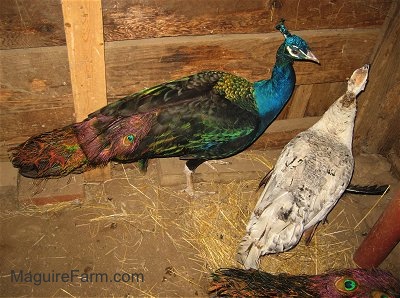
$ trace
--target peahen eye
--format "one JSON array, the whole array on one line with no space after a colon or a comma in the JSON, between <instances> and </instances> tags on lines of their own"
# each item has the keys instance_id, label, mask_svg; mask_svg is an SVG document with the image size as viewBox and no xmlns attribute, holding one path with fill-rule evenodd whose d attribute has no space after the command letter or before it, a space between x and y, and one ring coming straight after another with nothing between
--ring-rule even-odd
<instances>
[{"instance_id":1,"label":"peahen eye","mask_svg":"<svg viewBox=\"0 0 400 298\"><path fill-rule=\"evenodd\" d=\"M391 296L385 293L378 290L374 291L371 292L371 297L374 298L390 298Z\"/></svg>"},{"instance_id":2,"label":"peahen eye","mask_svg":"<svg viewBox=\"0 0 400 298\"><path fill-rule=\"evenodd\" d=\"M133 143L134 139L135 141L135 136L131 134L126 136L125 136L123 140L123 144L126 146L128 146Z\"/></svg>"},{"instance_id":3,"label":"peahen eye","mask_svg":"<svg viewBox=\"0 0 400 298\"><path fill-rule=\"evenodd\" d=\"M353 278L349 277L341 277L340 279L335 282L335 287L340 291L346 293L355 291L358 287L358 283Z\"/></svg>"}]
</instances>

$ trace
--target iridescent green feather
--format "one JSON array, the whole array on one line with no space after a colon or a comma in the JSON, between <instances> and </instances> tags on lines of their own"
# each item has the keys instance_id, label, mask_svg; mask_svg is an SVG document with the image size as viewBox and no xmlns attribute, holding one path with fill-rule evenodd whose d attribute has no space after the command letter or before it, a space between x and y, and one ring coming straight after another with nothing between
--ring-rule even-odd
<instances>
[{"instance_id":1,"label":"iridescent green feather","mask_svg":"<svg viewBox=\"0 0 400 298\"><path fill-rule=\"evenodd\" d=\"M236 76L228 73L223 73L222 77L218 81L213 90L218 94L222 95L227 99L233 102L242 108L248 111L253 112L257 112L257 107L253 95L254 90L253 83L241 77Z\"/></svg>"}]
</instances>

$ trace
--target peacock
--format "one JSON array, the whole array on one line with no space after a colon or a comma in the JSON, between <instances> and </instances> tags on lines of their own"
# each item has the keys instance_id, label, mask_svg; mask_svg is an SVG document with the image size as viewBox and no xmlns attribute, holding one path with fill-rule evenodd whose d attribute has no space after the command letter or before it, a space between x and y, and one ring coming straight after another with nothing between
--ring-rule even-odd
<instances>
[{"instance_id":1,"label":"peacock","mask_svg":"<svg viewBox=\"0 0 400 298\"><path fill-rule=\"evenodd\" d=\"M400 296L400 281L394 277L391 273L378 269L338 269L318 275L307 275L271 274L266 272L255 270L246 270L234 268L222 268L214 272L211 276L211 283L209 289L209 293L211 297L312 297L329 298L352 297L393 298Z\"/></svg>"},{"instance_id":2,"label":"peacock","mask_svg":"<svg viewBox=\"0 0 400 298\"><path fill-rule=\"evenodd\" d=\"M293 66L294 60L308 60L320 63L303 39L290 33L282 20L275 27L284 35L284 41L279 47L276 54L276 61L270 79L251 82L241 77L223 71L205 71L149 88L125 97L90 114L84 121L32 137L23 143L11 149L11 161L23 176L34 178L63 176L72 173L81 173L87 170L106 165L109 161L126 162L137 162L145 168L149 159L155 158L178 157L186 162L184 171L187 179L187 193L194 195L192 175L197 167L206 161L226 158L245 150L260 136L276 117L288 101L295 87L295 72Z\"/></svg>"},{"instance_id":3,"label":"peacock","mask_svg":"<svg viewBox=\"0 0 400 298\"><path fill-rule=\"evenodd\" d=\"M292 248L299 242L305 230L316 228L319 223L323 221L338 201L348 186L353 173L354 160L352 152L352 144L354 124L356 113L356 97L365 87L370 66L366 64L354 72L349 80L346 93L336 100L324 114L319 121L310 128L294 137L283 149L272 172L265 179L266 185L256 205L246 229L246 233L239 246L237 259L246 269L251 268L258 269L260 255L283 252Z\"/></svg>"}]
</instances>

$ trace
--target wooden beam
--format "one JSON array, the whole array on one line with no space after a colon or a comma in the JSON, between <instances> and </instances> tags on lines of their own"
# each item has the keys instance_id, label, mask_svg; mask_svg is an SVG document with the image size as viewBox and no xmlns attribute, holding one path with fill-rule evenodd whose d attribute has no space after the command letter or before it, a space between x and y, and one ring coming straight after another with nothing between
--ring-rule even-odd
<instances>
[{"instance_id":1,"label":"wooden beam","mask_svg":"<svg viewBox=\"0 0 400 298\"><path fill-rule=\"evenodd\" d=\"M190 0L170 0L166 1L152 0L107 0L102 1L104 21L104 33L106 41L149 38L155 37L180 36L213 35L217 34L264 33L275 32L275 24L284 16L290 30L340 29L353 28L363 28L380 27L383 23L392 2L398 0L308 0L306 5L294 3L290 1L264 0L236 1L233 6L231 0L206 1ZM1 0L0 19L0 49L58 46L65 45L65 37L62 16L61 1L49 0Z\"/></svg>"},{"instance_id":2,"label":"wooden beam","mask_svg":"<svg viewBox=\"0 0 400 298\"><path fill-rule=\"evenodd\" d=\"M296 86L296 88L291 99L290 106L287 116L288 119L303 118L311 95L313 85L309 84L306 85L302 85Z\"/></svg>"},{"instance_id":3,"label":"wooden beam","mask_svg":"<svg viewBox=\"0 0 400 298\"><path fill-rule=\"evenodd\" d=\"M106 105L107 105L105 71L104 47L102 14L102 8L100 0L62 0L62 6L70 69L72 89L76 121L81 121L86 118L88 114ZM88 180L102 180L110 175L110 169L107 167L101 169L88 172L84 177Z\"/></svg>"},{"instance_id":4,"label":"wooden beam","mask_svg":"<svg viewBox=\"0 0 400 298\"><path fill-rule=\"evenodd\" d=\"M360 150L367 153L377 153L387 156L399 144L400 118L399 100L400 86L400 62L399 58L400 54L400 1L395 1L388 16L383 33L382 40L372 64L368 82L365 92L361 94L358 101L359 107L358 118L356 122L355 137L356 150Z\"/></svg>"},{"instance_id":5,"label":"wooden beam","mask_svg":"<svg viewBox=\"0 0 400 298\"><path fill-rule=\"evenodd\" d=\"M280 120L276 120L269 126L265 132L249 149L252 150L277 149L283 148L287 143L299 133L307 129L316 123L321 117L307 117L305 118L301 118Z\"/></svg>"}]
</instances>

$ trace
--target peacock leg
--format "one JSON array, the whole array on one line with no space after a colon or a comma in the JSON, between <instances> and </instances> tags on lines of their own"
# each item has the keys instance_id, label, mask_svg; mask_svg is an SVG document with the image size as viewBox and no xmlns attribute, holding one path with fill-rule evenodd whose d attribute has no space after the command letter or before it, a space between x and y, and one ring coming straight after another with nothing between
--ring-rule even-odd
<instances>
[{"instance_id":1,"label":"peacock leg","mask_svg":"<svg viewBox=\"0 0 400 298\"><path fill-rule=\"evenodd\" d=\"M306 240L305 239L305 244L306 246L310 245L312 239L320 222L317 223L305 231L304 234L303 234Z\"/></svg>"},{"instance_id":2,"label":"peacock leg","mask_svg":"<svg viewBox=\"0 0 400 298\"><path fill-rule=\"evenodd\" d=\"M221 160L207 160L209 161L205 161L204 164L205 164L211 168L212 170L217 171L218 171L217 168L215 168L212 164L226 165L230 164L230 162Z\"/></svg>"},{"instance_id":3,"label":"peacock leg","mask_svg":"<svg viewBox=\"0 0 400 298\"><path fill-rule=\"evenodd\" d=\"M195 193L194 189L193 180L193 175L194 171L190 170L186 164L185 163L184 171L186 178L186 183L187 185L184 191L190 195L188 196L194 197L194 193Z\"/></svg>"},{"instance_id":4,"label":"peacock leg","mask_svg":"<svg viewBox=\"0 0 400 298\"><path fill-rule=\"evenodd\" d=\"M206 160L188 160L185 165L184 170L184 174L185 172L187 186L186 187L183 191L190 195L189 196L193 197L197 197L201 195L206 195L215 194L215 192L199 191L194 191L193 175L195 171L196 168Z\"/></svg>"}]
</instances>

